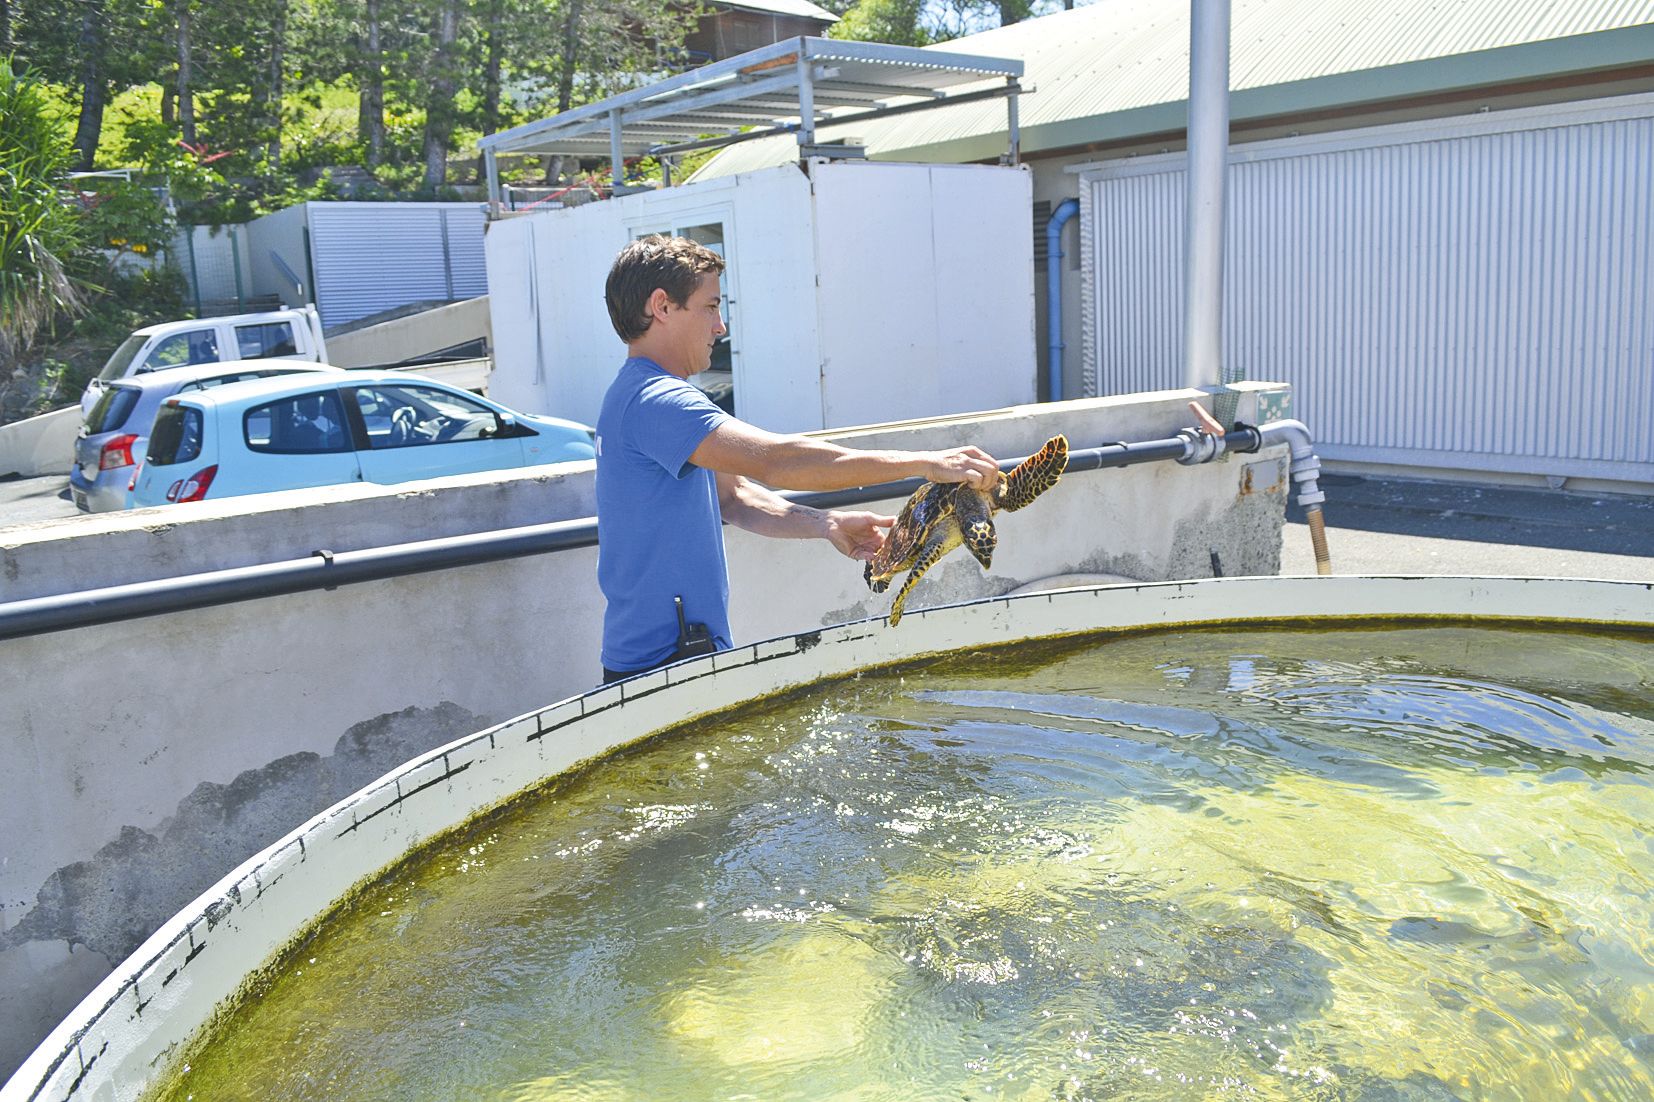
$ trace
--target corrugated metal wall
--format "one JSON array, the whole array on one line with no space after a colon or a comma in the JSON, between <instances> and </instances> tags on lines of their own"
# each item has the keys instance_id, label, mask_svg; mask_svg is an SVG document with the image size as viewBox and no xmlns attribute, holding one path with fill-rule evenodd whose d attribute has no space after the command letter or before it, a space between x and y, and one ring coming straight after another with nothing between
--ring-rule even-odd
<instances>
[{"instance_id":1,"label":"corrugated metal wall","mask_svg":"<svg viewBox=\"0 0 1654 1102\"><path fill-rule=\"evenodd\" d=\"M487 294L486 265L483 248L484 216L480 205L461 203L314 202L307 204L310 245L316 288L316 301L325 326L337 326L390 309L423 301L453 301Z\"/></svg>"},{"instance_id":2,"label":"corrugated metal wall","mask_svg":"<svg viewBox=\"0 0 1654 1102\"><path fill-rule=\"evenodd\" d=\"M1250 378L1292 382L1297 411L1333 459L1654 482L1654 96L1644 95L1240 146L1231 154L1223 363ZM1086 385L1093 393L1124 393L1183 384L1184 179L1180 154L1092 167L1082 174Z\"/></svg>"}]
</instances>

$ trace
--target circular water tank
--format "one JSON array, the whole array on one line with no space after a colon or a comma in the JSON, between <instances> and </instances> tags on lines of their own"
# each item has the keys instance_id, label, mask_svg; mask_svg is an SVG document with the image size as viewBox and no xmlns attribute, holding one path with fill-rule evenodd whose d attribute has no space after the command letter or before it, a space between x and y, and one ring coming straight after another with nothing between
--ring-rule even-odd
<instances>
[{"instance_id":1,"label":"circular water tank","mask_svg":"<svg viewBox=\"0 0 1654 1102\"><path fill-rule=\"evenodd\" d=\"M306 933L344 897L428 842L572 767L664 730L744 702L861 670L943 652L1102 631L1197 629L1205 625L1385 621L1564 624L1654 629L1654 586L1641 583L1545 579L1420 577L1224 578L1189 582L1071 587L1072 579L1052 579L1060 588L909 613L894 630L881 618L747 645L588 692L451 743L407 764L316 817L236 869L164 925L90 994L0 1089L0 1102L46 1099L132 1100L169 1072L169 1061L269 962Z\"/></svg>"}]
</instances>

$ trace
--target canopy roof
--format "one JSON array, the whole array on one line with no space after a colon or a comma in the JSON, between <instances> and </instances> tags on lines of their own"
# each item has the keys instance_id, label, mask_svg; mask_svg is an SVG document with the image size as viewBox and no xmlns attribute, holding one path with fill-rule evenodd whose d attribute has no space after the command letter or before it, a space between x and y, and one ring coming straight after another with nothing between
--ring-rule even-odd
<instances>
[{"instance_id":1,"label":"canopy roof","mask_svg":"<svg viewBox=\"0 0 1654 1102\"><path fill-rule=\"evenodd\" d=\"M891 45L802 37L787 39L662 81L480 139L479 148L492 157L504 154L637 157L739 142L757 133L797 133L801 145L813 142L813 126L844 116L868 117L995 96L1016 95L1022 60ZM808 109L813 125L803 122Z\"/></svg>"}]
</instances>

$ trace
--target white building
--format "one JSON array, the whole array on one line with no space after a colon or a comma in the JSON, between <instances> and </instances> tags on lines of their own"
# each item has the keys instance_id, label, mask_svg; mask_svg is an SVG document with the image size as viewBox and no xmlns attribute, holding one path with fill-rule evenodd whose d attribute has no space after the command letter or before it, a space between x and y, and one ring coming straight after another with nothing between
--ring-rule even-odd
<instances>
[{"instance_id":1,"label":"white building","mask_svg":"<svg viewBox=\"0 0 1654 1102\"><path fill-rule=\"evenodd\" d=\"M1249 378L1288 381L1325 458L1371 465L1480 472L1484 476L1602 480L1621 490L1654 483L1654 0L1363 0L1233 0L1231 44L1231 131L1224 366ZM1189 47L1189 0L1111 0L949 42L939 49L1023 60L1020 154L1031 170L1042 395L1057 343L1062 396L1153 390L1182 384L1183 155ZM854 135L873 161L961 163L994 159L1007 142L1007 122L996 104L973 104L854 125ZM701 181L794 160L793 143L768 139L726 149L695 176ZM1047 332L1046 224L1072 198L1080 215L1061 229L1061 323L1054 340Z\"/></svg>"}]
</instances>

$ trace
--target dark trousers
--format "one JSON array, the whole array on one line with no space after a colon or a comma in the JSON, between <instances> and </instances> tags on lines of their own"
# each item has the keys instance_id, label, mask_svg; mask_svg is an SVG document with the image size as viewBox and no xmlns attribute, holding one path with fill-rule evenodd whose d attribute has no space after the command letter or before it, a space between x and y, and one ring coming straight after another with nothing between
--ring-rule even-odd
<instances>
[{"instance_id":1,"label":"dark trousers","mask_svg":"<svg viewBox=\"0 0 1654 1102\"><path fill-rule=\"evenodd\" d=\"M603 667L603 684L608 684L655 670L695 655L686 652L681 648L667 658L651 666L635 670L623 671L618 671Z\"/></svg>"}]
</instances>

